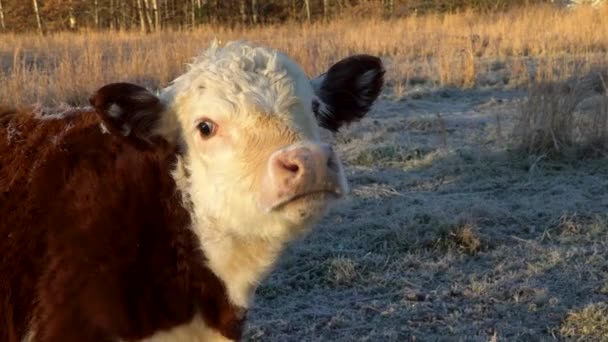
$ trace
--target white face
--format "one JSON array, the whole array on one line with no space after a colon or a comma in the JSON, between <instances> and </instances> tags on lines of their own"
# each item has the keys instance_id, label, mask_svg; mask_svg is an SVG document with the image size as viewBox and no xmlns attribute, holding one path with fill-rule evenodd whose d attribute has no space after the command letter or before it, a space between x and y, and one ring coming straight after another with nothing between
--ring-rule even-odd
<instances>
[{"instance_id":1,"label":"white face","mask_svg":"<svg viewBox=\"0 0 608 342\"><path fill-rule=\"evenodd\" d=\"M186 149L185 165L188 170L188 190L198 219L211 221L211 225L223 229L226 233L245 236L278 237L297 236L324 214L329 203L347 192L346 181L339 161L333 152L320 141L320 127L314 112L313 101L319 101L309 80L299 66L285 56L272 50L236 42L221 48L214 46L194 62L187 73L179 77L161 96L171 112L177 117Z\"/></svg>"},{"instance_id":2,"label":"white face","mask_svg":"<svg viewBox=\"0 0 608 342\"><path fill-rule=\"evenodd\" d=\"M319 128L312 110L313 89L304 73L285 57L260 48L247 50L243 48L230 51L217 51L189 72L198 71L193 75L187 74L174 82L178 95L174 100L173 108L177 114L187 148L187 163L190 170L190 193L199 216L218 221L224 229L229 229L230 233L248 235L253 234L270 237L286 234L286 230L301 231L322 214L332 196L325 194L306 195L306 199L294 201L272 211L264 207L261 200L263 193L271 191L264 181L271 155L278 150L300 142L315 143L320 142ZM344 176L340 168L339 177L346 191Z\"/></svg>"}]
</instances>

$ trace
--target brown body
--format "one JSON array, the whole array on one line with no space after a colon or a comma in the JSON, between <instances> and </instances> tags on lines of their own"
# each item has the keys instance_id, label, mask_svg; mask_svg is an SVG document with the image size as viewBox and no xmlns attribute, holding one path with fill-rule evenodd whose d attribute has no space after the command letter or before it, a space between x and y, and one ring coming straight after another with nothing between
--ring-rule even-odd
<instances>
[{"instance_id":1,"label":"brown body","mask_svg":"<svg viewBox=\"0 0 608 342\"><path fill-rule=\"evenodd\" d=\"M12 111L4 109L0 114L0 316L0 341L21 341L30 330L35 333L35 341L85 341L136 340L188 322L199 312L206 324L230 338L239 338L243 312L228 302L223 283L207 268L202 250L190 229L190 218L170 173L176 159L176 148L158 137L151 145L136 138L102 133L98 116L92 111L71 110L60 119L30 110Z\"/></svg>"}]
</instances>

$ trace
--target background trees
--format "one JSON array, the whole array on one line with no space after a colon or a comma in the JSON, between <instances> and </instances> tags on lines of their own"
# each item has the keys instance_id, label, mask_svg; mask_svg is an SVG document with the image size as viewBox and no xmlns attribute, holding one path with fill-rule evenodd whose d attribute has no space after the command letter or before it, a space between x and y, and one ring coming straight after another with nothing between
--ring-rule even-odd
<instances>
[{"instance_id":1,"label":"background trees","mask_svg":"<svg viewBox=\"0 0 608 342\"><path fill-rule=\"evenodd\" d=\"M549 0L28 0L0 0L0 31L37 31L41 33L62 30L104 29L139 30L143 32L151 32L165 28L188 28L207 23L227 25L253 25L282 22L287 20L304 21L328 20L342 16L368 16L389 17L400 16L431 11L451 11L468 7L480 10L498 10L514 6L536 2L553 2Z\"/></svg>"}]
</instances>

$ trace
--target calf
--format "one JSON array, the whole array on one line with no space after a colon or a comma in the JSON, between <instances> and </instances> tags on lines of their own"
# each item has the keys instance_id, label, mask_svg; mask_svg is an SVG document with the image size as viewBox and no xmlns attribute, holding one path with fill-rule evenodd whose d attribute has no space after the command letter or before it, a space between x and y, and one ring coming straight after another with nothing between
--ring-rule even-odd
<instances>
[{"instance_id":1,"label":"calf","mask_svg":"<svg viewBox=\"0 0 608 342\"><path fill-rule=\"evenodd\" d=\"M288 242L303 234L324 214L329 203L345 195L348 189L341 165L331 146L321 141L320 126L334 131L345 124L364 116L381 91L384 71L379 58L363 55L351 56L335 64L322 76L310 81L300 67L282 53L239 41L220 47L215 44L190 64L189 70L156 95L134 84L118 83L103 86L90 98L91 108L0 110L0 341L215 341L240 339L245 314L255 290Z\"/></svg>"}]
</instances>

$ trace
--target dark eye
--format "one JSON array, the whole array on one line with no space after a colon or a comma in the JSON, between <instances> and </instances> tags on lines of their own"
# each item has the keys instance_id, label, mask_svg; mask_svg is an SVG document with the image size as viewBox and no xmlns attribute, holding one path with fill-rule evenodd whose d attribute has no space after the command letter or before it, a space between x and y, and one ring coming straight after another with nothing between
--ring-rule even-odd
<instances>
[{"instance_id":1,"label":"dark eye","mask_svg":"<svg viewBox=\"0 0 608 342\"><path fill-rule=\"evenodd\" d=\"M201 134L203 138L208 138L214 135L216 130L216 124L213 122L208 120L204 120L200 122L199 122L197 126L197 128Z\"/></svg>"}]
</instances>

